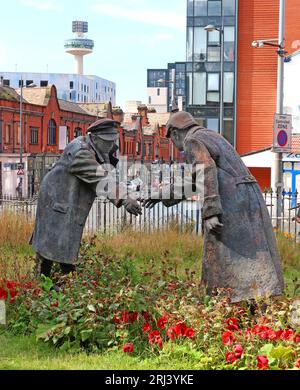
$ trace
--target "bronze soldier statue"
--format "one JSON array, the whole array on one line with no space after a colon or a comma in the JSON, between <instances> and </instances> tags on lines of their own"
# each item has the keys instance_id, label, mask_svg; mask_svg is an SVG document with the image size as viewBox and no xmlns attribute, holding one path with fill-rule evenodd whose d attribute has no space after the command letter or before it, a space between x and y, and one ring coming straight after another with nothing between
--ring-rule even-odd
<instances>
[{"instance_id":1,"label":"bronze soldier statue","mask_svg":"<svg viewBox=\"0 0 300 390\"><path fill-rule=\"evenodd\" d=\"M141 214L141 207L136 200L121 195L118 187L113 183L110 174L118 164L118 159L115 158L114 154L118 148L116 142L119 136L117 129L118 123L110 119L100 119L89 128L87 136L78 137L68 145L61 157L50 172L45 176L41 184L39 195L35 227L31 240L32 245L37 254L37 260L40 265L40 273L46 276L50 276L52 266L54 262L60 263L62 272L66 274L75 270L75 262L78 256L82 235L86 221L94 201L100 190L119 209L122 205L130 213L137 216Z\"/></svg>"},{"instance_id":2,"label":"bronze soldier statue","mask_svg":"<svg viewBox=\"0 0 300 390\"><path fill-rule=\"evenodd\" d=\"M233 147L220 135L215 132L199 126L196 121L189 113L179 112L172 115L167 125L168 136L179 150L185 152L188 164L192 164L194 170L193 177L196 182L197 169L202 169L204 180L202 216L204 235L204 251L202 273L202 281L207 287L209 295L217 289L227 289L231 291L231 303L263 297L279 296L283 294L284 285L283 274L275 236L269 214L259 187L255 179L250 173ZM167 208L184 200L182 196L183 185L179 188L173 185L163 189L159 197ZM152 208L159 200L150 199L145 202L146 207ZM183 193L188 194L189 188Z\"/></svg>"}]
</instances>

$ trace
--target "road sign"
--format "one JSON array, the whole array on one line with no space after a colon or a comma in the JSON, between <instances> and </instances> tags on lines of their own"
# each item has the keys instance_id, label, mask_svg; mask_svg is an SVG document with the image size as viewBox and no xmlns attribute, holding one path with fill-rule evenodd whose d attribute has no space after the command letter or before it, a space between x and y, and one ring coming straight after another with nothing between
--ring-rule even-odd
<instances>
[{"instance_id":1,"label":"road sign","mask_svg":"<svg viewBox=\"0 0 300 390\"><path fill-rule=\"evenodd\" d=\"M18 176L24 176L24 170L23 169L19 169L17 173Z\"/></svg>"},{"instance_id":2,"label":"road sign","mask_svg":"<svg viewBox=\"0 0 300 390\"><path fill-rule=\"evenodd\" d=\"M275 114L274 125L274 135L273 148L273 152L278 153L290 152L292 144L292 115L285 115Z\"/></svg>"},{"instance_id":3,"label":"road sign","mask_svg":"<svg viewBox=\"0 0 300 390\"><path fill-rule=\"evenodd\" d=\"M24 170L25 168L25 164L23 163L18 163L17 167L19 171L20 170Z\"/></svg>"}]
</instances>

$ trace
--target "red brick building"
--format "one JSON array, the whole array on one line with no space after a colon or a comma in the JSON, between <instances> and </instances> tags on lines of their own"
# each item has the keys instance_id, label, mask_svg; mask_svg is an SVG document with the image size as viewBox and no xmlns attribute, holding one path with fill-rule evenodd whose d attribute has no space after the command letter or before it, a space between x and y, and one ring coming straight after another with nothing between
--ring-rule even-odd
<instances>
[{"instance_id":1,"label":"red brick building","mask_svg":"<svg viewBox=\"0 0 300 390\"><path fill-rule=\"evenodd\" d=\"M0 86L0 194L16 195L16 189L20 181L18 174L18 164L20 160L20 153L22 149L22 157L25 167L23 189L23 195L32 194L37 191L40 181L45 173L57 159L64 149L66 144L78 136L86 134L88 127L98 118L76 104L58 99L55 86L44 88L24 88L22 105L23 115L22 148L20 147L21 136L20 129L20 95L11 88ZM162 160L179 159L179 153L174 151L170 141L166 137L165 118L163 123L151 113L153 121L149 121L147 107L141 106L137 115L131 117L129 122L120 127L120 155L127 156L132 160L150 162L156 160ZM120 114L114 112L111 116L116 120L120 120Z\"/></svg>"}]
</instances>

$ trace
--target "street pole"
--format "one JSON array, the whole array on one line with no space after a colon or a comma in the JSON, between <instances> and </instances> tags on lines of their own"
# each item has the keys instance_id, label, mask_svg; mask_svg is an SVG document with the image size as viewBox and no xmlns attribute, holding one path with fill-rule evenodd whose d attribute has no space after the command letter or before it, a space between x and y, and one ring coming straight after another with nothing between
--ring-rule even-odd
<instances>
[{"instance_id":1,"label":"street pole","mask_svg":"<svg viewBox=\"0 0 300 390\"><path fill-rule=\"evenodd\" d=\"M222 8L222 25L220 30L221 38L221 73L220 100L220 133L223 137L224 131L224 81L224 32L224 20L223 5Z\"/></svg>"},{"instance_id":2,"label":"street pole","mask_svg":"<svg viewBox=\"0 0 300 390\"><path fill-rule=\"evenodd\" d=\"M284 114L284 61L285 39L285 0L280 0L279 25L279 33L278 42L280 46L278 58L278 77L277 86L278 90L277 97L277 114ZM277 206L277 221L282 215L282 203L283 181L283 172L282 165L283 153L275 153L275 181L278 193Z\"/></svg>"},{"instance_id":3,"label":"street pole","mask_svg":"<svg viewBox=\"0 0 300 390\"><path fill-rule=\"evenodd\" d=\"M22 146L23 142L23 133L22 131L23 123L22 119L23 115L23 78L21 75L21 79L20 102L20 169L24 168L23 167L23 150ZM22 198L23 195L23 178L24 177L20 176L20 181L19 186L20 184L20 190L19 192Z\"/></svg>"}]
</instances>

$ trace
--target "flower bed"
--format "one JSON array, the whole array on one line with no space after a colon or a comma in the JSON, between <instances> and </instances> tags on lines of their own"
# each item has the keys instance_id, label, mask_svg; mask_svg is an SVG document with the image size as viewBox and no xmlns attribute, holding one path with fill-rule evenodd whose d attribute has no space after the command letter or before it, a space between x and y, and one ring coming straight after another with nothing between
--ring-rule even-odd
<instances>
[{"instance_id":1,"label":"flower bed","mask_svg":"<svg viewBox=\"0 0 300 390\"><path fill-rule=\"evenodd\" d=\"M185 277L179 277L168 261L164 260L163 269L158 270L154 264L148 263L147 268L142 270L136 266L133 260L104 256L94 250L92 244L83 250L77 274L64 277L55 276L53 281L46 278L40 284L27 278L17 283L1 280L0 285L0 299L5 299L8 303L9 331L18 334L35 334L37 339L54 345L61 350L76 351L83 350L97 353L113 349L118 349L129 355L138 356L144 359L154 355L158 357L174 357L191 361L196 369L238 369L242 370L300 369L300 330L292 319L294 298L285 298L230 305L227 291L220 291L218 296L208 297L194 273L187 270ZM54 283L61 288L58 293L54 288Z\"/></svg>"}]
</instances>

